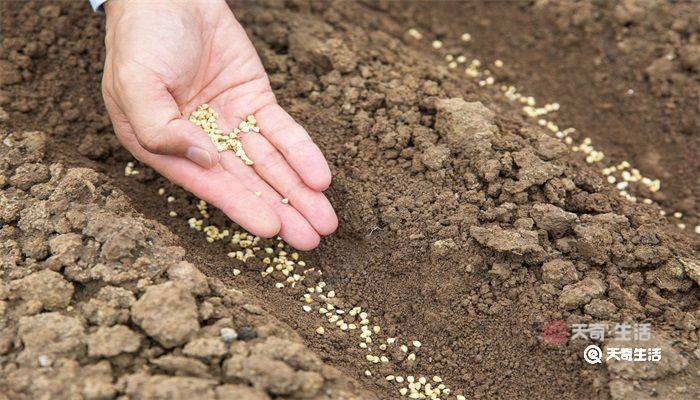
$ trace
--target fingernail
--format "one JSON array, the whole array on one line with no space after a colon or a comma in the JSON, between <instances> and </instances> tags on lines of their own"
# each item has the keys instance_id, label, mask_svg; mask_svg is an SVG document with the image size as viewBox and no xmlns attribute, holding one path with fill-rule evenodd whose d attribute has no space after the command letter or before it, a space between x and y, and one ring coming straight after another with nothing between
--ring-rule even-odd
<instances>
[{"instance_id":1,"label":"fingernail","mask_svg":"<svg viewBox=\"0 0 700 400\"><path fill-rule=\"evenodd\" d=\"M215 162L212 158L209 152L201 148L194 146L190 146L186 152L185 157L199 165L203 167L208 169L214 166ZM217 158L216 162L218 162Z\"/></svg>"}]
</instances>

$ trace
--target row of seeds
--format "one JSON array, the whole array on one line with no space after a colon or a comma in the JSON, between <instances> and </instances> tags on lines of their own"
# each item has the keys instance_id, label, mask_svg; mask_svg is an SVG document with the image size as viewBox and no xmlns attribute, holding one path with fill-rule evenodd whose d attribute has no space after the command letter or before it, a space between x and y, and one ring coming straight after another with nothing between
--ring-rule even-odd
<instances>
[{"instance_id":1,"label":"row of seeds","mask_svg":"<svg viewBox=\"0 0 700 400\"><path fill-rule=\"evenodd\" d=\"M330 328L355 337L359 348L364 350L364 359L367 363L367 368L363 373L369 378L376 375L380 365L388 365L397 369L382 378L396 385L398 394L413 399L449 399L466 400L464 395L455 393L443 380L441 376L404 373L398 372L398 360L392 359L391 348L396 346L402 354L401 360L415 361L420 355L422 344L419 340L410 340L402 341L396 337L388 337L380 325L374 321L369 311L359 306L345 306L335 290L321 279L307 285L305 279L308 274L313 273L322 277L324 272L308 266L299 253L290 248L278 237L274 239L266 240L233 227L216 226L210 221L211 213L206 202L202 200L196 200L187 223L192 230L202 233L208 243L221 242L225 243L231 248L227 256L250 266L245 272L259 273L261 277L270 280L273 287L279 289L303 287L303 294L298 298L302 312L318 314L320 323L315 330L316 335L324 336ZM175 197L166 195L166 188L160 188L157 193L165 199L166 207L175 203ZM242 274L241 269L233 268L234 277ZM176 210L169 209L170 215L177 215Z\"/></svg>"},{"instance_id":2,"label":"row of seeds","mask_svg":"<svg viewBox=\"0 0 700 400\"><path fill-rule=\"evenodd\" d=\"M537 118L538 125L549 130L559 139L569 146L572 151L584 153L586 163L603 165L600 171L606 178L609 183L615 185L619 195L631 202L641 202L645 204L655 204L652 199L633 194L633 184L640 184L646 187L648 191L653 193L659 191L661 187L661 180L643 176L637 168L633 168L628 161L623 161L612 166L607 160L604 153L593 146L591 138L586 137L577 145L571 135L577 132L575 128L570 127L561 129L552 119L543 118L549 114L560 110L560 104L556 102L538 106L534 97L521 94L513 85L501 85L500 90L503 96L510 101L522 103L522 115L531 118ZM472 78L479 78L478 86L489 86L496 83L496 79L488 68L481 69L482 61L478 59L472 59L469 63L466 56L447 53L443 57L449 69L456 69L461 65L465 65L464 74ZM676 220L676 226L684 231L687 227L683 220L683 214L678 211L667 212L659 207L660 216L672 215ZM423 40L423 34L414 27L407 31L408 36L416 40ZM445 46L441 40L432 40L431 47L439 52ZM460 36L460 42L469 43L472 39L472 34L465 33ZM502 60L496 60L492 63L494 68L501 68L504 64ZM694 233L700 234L700 223L693 228ZM635 92L630 89L627 94L631 95Z\"/></svg>"}]
</instances>

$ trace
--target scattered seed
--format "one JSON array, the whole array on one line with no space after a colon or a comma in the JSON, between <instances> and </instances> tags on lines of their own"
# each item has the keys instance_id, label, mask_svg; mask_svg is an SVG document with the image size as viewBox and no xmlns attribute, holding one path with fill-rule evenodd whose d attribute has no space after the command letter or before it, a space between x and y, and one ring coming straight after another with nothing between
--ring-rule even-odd
<instances>
[{"instance_id":1,"label":"scattered seed","mask_svg":"<svg viewBox=\"0 0 700 400\"><path fill-rule=\"evenodd\" d=\"M318 326L320 327L316 328L315 332L320 335L324 335L325 334L325 330L322 326Z\"/></svg>"},{"instance_id":2,"label":"scattered seed","mask_svg":"<svg viewBox=\"0 0 700 400\"><path fill-rule=\"evenodd\" d=\"M415 39L418 40L422 39L423 35L416 29L414 28L412 28L408 30L408 34Z\"/></svg>"},{"instance_id":3,"label":"scattered seed","mask_svg":"<svg viewBox=\"0 0 700 400\"><path fill-rule=\"evenodd\" d=\"M237 339L238 336L236 331L234 329L225 327L220 330L220 334L221 338L224 342L231 342Z\"/></svg>"},{"instance_id":4,"label":"scattered seed","mask_svg":"<svg viewBox=\"0 0 700 400\"><path fill-rule=\"evenodd\" d=\"M50 358L48 356L44 355L40 355L37 359L38 362L41 367L47 367L51 366L52 362Z\"/></svg>"},{"instance_id":5,"label":"scattered seed","mask_svg":"<svg viewBox=\"0 0 700 400\"><path fill-rule=\"evenodd\" d=\"M283 204L287 204L289 203L289 199L287 198L282 198L281 201Z\"/></svg>"}]
</instances>

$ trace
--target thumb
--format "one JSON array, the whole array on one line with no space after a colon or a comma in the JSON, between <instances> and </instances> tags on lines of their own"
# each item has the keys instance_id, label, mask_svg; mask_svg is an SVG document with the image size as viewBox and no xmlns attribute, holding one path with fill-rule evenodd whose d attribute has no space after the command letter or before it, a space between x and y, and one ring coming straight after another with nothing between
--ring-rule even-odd
<instances>
[{"instance_id":1,"label":"thumb","mask_svg":"<svg viewBox=\"0 0 700 400\"><path fill-rule=\"evenodd\" d=\"M216 148L205 132L181 115L178 105L165 84L155 75L141 69L137 70L126 68L116 74L115 91L124 112L132 127L139 144L148 151L155 154L170 155L185 157L204 168L210 168L219 163L219 154Z\"/></svg>"}]
</instances>

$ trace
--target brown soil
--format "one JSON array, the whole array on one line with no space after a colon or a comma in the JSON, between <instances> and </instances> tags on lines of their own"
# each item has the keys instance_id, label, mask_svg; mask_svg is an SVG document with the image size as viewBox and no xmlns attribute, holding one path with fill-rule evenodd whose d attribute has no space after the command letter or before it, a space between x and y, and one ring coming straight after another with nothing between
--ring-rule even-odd
<instances>
[{"instance_id":1,"label":"brown soil","mask_svg":"<svg viewBox=\"0 0 700 400\"><path fill-rule=\"evenodd\" d=\"M304 3L234 4L237 16L251 22L247 27L268 71L279 101L308 129L330 161L335 180L328 194L339 215L341 228L318 248L302 257L338 296L327 301L344 310L360 305L382 329L375 341L393 337L416 352L413 361L396 344L387 347L388 363L369 364L357 334L332 327L321 314L302 312L300 297L321 278L311 271L301 287L274 289L282 274L260 275L265 266L256 257L243 264L226 256L233 249L227 241L208 242L186 222L197 213L197 201L141 165L139 175L124 177L124 164L131 159L115 141L100 99L102 20L76 1L57 4L8 2L2 4L0 212L2 251L0 387L11 398L30 398L46 393L55 398L186 397L253 398L397 398L399 385L385 375L440 376L455 394L476 398L694 398L700 389L700 281L697 235L690 232L697 223L699 126L697 65L691 61L700 26L686 3L648 9L628 1L590 6L587 14L567 2L426 5L422 2L396 10L391 3ZM658 206L628 202L600 174L601 165L590 165L503 97L498 85L504 81L547 102L560 102L556 123L583 131L614 162L628 160L646 175L664 181L660 194L632 185L632 193L685 213L686 231L660 217ZM542 341L543 324L557 318L572 323L651 322L654 347L662 347L663 361L656 364L613 363L595 366L584 363L581 352L590 342L574 339L559 347ZM447 51L487 61L504 60L495 86L482 86L442 60ZM669 51L683 56L646 71L647 66ZM208 224L236 229L215 210ZM232 327L240 338L223 343L221 327ZM427 36L418 42L405 33L413 25ZM474 36L468 47L458 41L465 30ZM434 37L446 43L438 52L429 45ZM174 202L156 193L162 186ZM314 332L317 326L327 327L323 337ZM663 132L662 145L653 142Z\"/></svg>"},{"instance_id":2,"label":"brown soil","mask_svg":"<svg viewBox=\"0 0 700 400\"><path fill-rule=\"evenodd\" d=\"M442 2L440 8L425 2L412 3L409 7L389 7L388 11L404 26L415 26L437 38L453 42L463 32L471 32L473 39L464 50L485 62L501 59L509 69L498 76L545 103L558 102L563 106L556 116L562 125L575 127L602 149L615 162L627 160L650 177L662 179L664 190L652 195L665 209L684 212L688 228L700 224L700 177L697 172L700 165L700 100L700 51L698 45L700 5L695 2L668 4L662 2L620 1L581 2L544 0L535 2Z\"/></svg>"}]
</instances>

